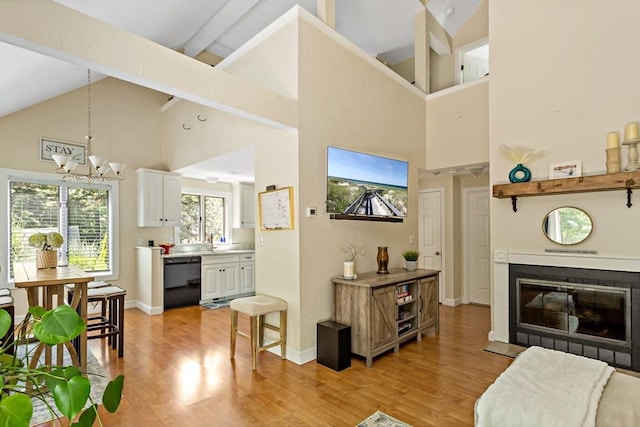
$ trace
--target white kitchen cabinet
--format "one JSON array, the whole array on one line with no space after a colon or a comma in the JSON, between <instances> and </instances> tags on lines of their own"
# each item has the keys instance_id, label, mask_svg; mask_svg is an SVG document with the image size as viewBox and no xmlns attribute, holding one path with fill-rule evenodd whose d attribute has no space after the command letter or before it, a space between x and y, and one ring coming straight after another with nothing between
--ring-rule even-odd
<instances>
[{"instance_id":1,"label":"white kitchen cabinet","mask_svg":"<svg viewBox=\"0 0 640 427\"><path fill-rule=\"evenodd\" d=\"M255 188L253 184L245 183L240 183L240 222L241 228L255 228L256 214L256 203Z\"/></svg>"},{"instance_id":2,"label":"white kitchen cabinet","mask_svg":"<svg viewBox=\"0 0 640 427\"><path fill-rule=\"evenodd\" d=\"M240 293L243 294L255 293L255 255L253 254L240 255Z\"/></svg>"},{"instance_id":3,"label":"white kitchen cabinet","mask_svg":"<svg viewBox=\"0 0 640 427\"><path fill-rule=\"evenodd\" d=\"M201 272L202 301L237 295L240 293L240 278L239 274L240 268L240 261L238 255L213 255L202 257Z\"/></svg>"},{"instance_id":4,"label":"white kitchen cabinet","mask_svg":"<svg viewBox=\"0 0 640 427\"><path fill-rule=\"evenodd\" d=\"M154 227L163 226L176 227L180 225L181 217L181 181L180 174L146 169L137 169L138 179L138 227Z\"/></svg>"}]
</instances>

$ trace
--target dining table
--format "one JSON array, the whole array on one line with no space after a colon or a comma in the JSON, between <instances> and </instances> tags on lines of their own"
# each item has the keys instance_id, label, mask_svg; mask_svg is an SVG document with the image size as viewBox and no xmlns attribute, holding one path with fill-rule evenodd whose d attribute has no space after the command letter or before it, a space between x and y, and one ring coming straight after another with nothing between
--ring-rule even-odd
<instances>
[{"instance_id":1,"label":"dining table","mask_svg":"<svg viewBox=\"0 0 640 427\"><path fill-rule=\"evenodd\" d=\"M26 263L14 263L14 282L16 288L26 290L29 307L41 306L48 311L59 305L68 304L77 311L86 325L88 313L87 284L96 278L77 266L70 265L51 268L37 268L35 263L24 262ZM87 333L86 328L76 340L56 346L56 360L58 365L62 365L65 347L68 352L74 365L79 367L81 371L86 372L87 364ZM41 343L35 351L32 363L37 363L42 352L45 351L45 364L50 365L53 359L52 348ZM72 285L74 293L71 301L67 302L65 298L65 285Z\"/></svg>"}]
</instances>

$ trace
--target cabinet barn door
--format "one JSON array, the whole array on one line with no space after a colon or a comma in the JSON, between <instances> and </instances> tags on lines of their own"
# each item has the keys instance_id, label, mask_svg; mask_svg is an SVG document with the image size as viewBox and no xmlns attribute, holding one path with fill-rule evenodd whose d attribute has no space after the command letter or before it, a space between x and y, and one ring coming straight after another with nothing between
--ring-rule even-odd
<instances>
[{"instance_id":1,"label":"cabinet barn door","mask_svg":"<svg viewBox=\"0 0 640 427\"><path fill-rule=\"evenodd\" d=\"M397 302L396 285L374 289L372 293L371 322L371 326L372 350L390 342L397 338L396 308Z\"/></svg>"},{"instance_id":2,"label":"cabinet barn door","mask_svg":"<svg viewBox=\"0 0 640 427\"><path fill-rule=\"evenodd\" d=\"M420 320L419 327L422 329L438 323L439 308L438 285L437 275L420 280L420 304L419 308L420 312Z\"/></svg>"}]
</instances>

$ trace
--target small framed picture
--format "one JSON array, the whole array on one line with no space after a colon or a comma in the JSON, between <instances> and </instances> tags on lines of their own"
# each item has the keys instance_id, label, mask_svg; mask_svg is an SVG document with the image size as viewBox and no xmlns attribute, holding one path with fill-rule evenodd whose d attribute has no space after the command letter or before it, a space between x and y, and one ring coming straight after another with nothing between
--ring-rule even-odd
<instances>
[{"instance_id":1,"label":"small framed picture","mask_svg":"<svg viewBox=\"0 0 640 427\"><path fill-rule=\"evenodd\" d=\"M60 154L69 156L77 163L81 165L86 165L86 145L81 144L41 137L40 140L40 160L53 162L52 154Z\"/></svg>"},{"instance_id":2,"label":"small framed picture","mask_svg":"<svg viewBox=\"0 0 640 427\"><path fill-rule=\"evenodd\" d=\"M581 160L576 160L574 161L568 161L560 163L552 164L550 165L549 178L552 179L562 178L581 177Z\"/></svg>"}]
</instances>

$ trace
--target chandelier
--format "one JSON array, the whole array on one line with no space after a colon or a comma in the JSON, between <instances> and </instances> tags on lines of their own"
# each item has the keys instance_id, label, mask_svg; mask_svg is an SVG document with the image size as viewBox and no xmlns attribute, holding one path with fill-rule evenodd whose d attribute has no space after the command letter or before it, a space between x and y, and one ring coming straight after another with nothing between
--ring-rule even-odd
<instances>
[{"instance_id":1,"label":"chandelier","mask_svg":"<svg viewBox=\"0 0 640 427\"><path fill-rule=\"evenodd\" d=\"M92 144L93 138L91 132L91 70L87 70L88 80L88 109L88 120L87 145L84 157L84 163L87 167L79 167L80 165L69 156L57 154L52 154L51 156L58 166L55 173L64 174L63 179L68 178L74 178L81 181L91 182L109 180L121 180L125 178L121 175L126 166L124 163L110 162L102 157L93 154L92 149Z\"/></svg>"}]
</instances>

